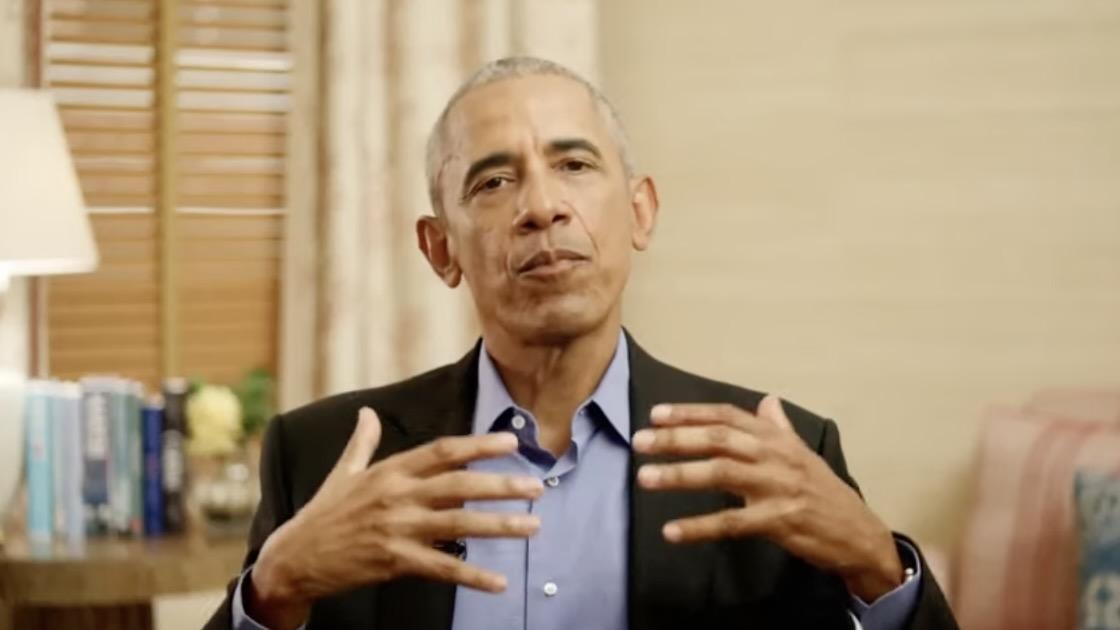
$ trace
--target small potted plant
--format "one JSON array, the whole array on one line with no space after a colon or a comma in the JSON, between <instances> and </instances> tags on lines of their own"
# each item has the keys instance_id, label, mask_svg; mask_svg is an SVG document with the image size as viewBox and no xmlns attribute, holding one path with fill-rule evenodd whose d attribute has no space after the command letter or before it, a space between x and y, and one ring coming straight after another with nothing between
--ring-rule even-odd
<instances>
[{"instance_id":1,"label":"small potted plant","mask_svg":"<svg viewBox=\"0 0 1120 630\"><path fill-rule=\"evenodd\" d=\"M195 509L204 524L207 534L212 536L243 535L247 528L257 501L256 493L244 444L243 411L241 403L232 388L221 385L197 385L188 399L186 407L189 435L188 448L194 467L191 494Z\"/></svg>"}]
</instances>

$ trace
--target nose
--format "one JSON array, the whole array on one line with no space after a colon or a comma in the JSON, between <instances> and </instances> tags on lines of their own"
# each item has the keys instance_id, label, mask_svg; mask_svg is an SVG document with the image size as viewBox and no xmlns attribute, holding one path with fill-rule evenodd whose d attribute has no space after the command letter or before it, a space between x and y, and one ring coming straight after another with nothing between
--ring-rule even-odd
<instances>
[{"instance_id":1,"label":"nose","mask_svg":"<svg viewBox=\"0 0 1120 630\"><path fill-rule=\"evenodd\" d=\"M547 229L554 224L570 222L571 213L550 176L551 170L537 168L525 173L518 201L518 210L515 225L519 232L526 233Z\"/></svg>"}]
</instances>

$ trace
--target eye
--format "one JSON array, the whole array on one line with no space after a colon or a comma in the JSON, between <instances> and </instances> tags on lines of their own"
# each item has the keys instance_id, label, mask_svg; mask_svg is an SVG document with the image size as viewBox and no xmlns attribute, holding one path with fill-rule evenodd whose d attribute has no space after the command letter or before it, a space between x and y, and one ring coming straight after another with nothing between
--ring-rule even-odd
<instances>
[{"instance_id":1,"label":"eye","mask_svg":"<svg viewBox=\"0 0 1120 630\"><path fill-rule=\"evenodd\" d=\"M580 173L592 169L591 164L585 161L576 159L569 159L563 161L560 165L560 169L566 172L573 173Z\"/></svg>"},{"instance_id":2,"label":"eye","mask_svg":"<svg viewBox=\"0 0 1120 630\"><path fill-rule=\"evenodd\" d=\"M502 176L491 176L481 181L475 189L475 193L482 193L495 191L505 186L510 181L508 177Z\"/></svg>"}]
</instances>

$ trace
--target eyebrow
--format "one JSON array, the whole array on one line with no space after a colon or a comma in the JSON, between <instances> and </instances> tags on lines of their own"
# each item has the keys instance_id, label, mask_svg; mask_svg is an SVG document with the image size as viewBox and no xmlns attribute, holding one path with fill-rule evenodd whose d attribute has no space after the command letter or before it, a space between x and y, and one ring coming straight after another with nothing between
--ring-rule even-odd
<instances>
[{"instance_id":1,"label":"eyebrow","mask_svg":"<svg viewBox=\"0 0 1120 630\"><path fill-rule=\"evenodd\" d=\"M575 150L582 150L591 154L598 159L602 160L602 154L596 145L590 141L582 138L564 138L551 141L548 145L546 152L552 154L569 152Z\"/></svg>"},{"instance_id":2,"label":"eyebrow","mask_svg":"<svg viewBox=\"0 0 1120 630\"><path fill-rule=\"evenodd\" d=\"M495 152L476 160L469 166L463 179L462 188L465 194L472 181L480 173L489 169L508 165L516 162L517 158L512 152ZM546 149L547 154L559 154L577 150L583 150L601 160L603 155L596 145L590 141L582 138L561 138L549 142Z\"/></svg>"},{"instance_id":3,"label":"eyebrow","mask_svg":"<svg viewBox=\"0 0 1120 630\"><path fill-rule=\"evenodd\" d=\"M472 163L468 169L463 179L462 188L465 194L471 182L479 173L492 168L509 165L516 161L514 154L507 152L497 152L488 155Z\"/></svg>"}]
</instances>

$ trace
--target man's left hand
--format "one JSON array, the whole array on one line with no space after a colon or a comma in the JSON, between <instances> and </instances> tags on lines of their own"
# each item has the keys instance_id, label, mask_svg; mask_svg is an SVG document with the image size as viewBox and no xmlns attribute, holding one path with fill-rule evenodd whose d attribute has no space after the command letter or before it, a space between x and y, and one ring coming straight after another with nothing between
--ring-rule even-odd
<instances>
[{"instance_id":1,"label":"man's left hand","mask_svg":"<svg viewBox=\"0 0 1120 630\"><path fill-rule=\"evenodd\" d=\"M711 514L671 521L664 526L663 534L670 542L683 543L762 535L805 561L842 577L851 593L870 603L897 587L903 580L903 569L891 532L850 486L838 477L821 457L806 446L793 429L777 397L767 396L760 404L756 415L727 404L685 404L657 405L650 415L655 427L635 433L632 446L638 453L703 458L674 463L642 465L638 473L639 485L650 490L716 490L730 493L743 499L743 506Z\"/></svg>"}]
</instances>

